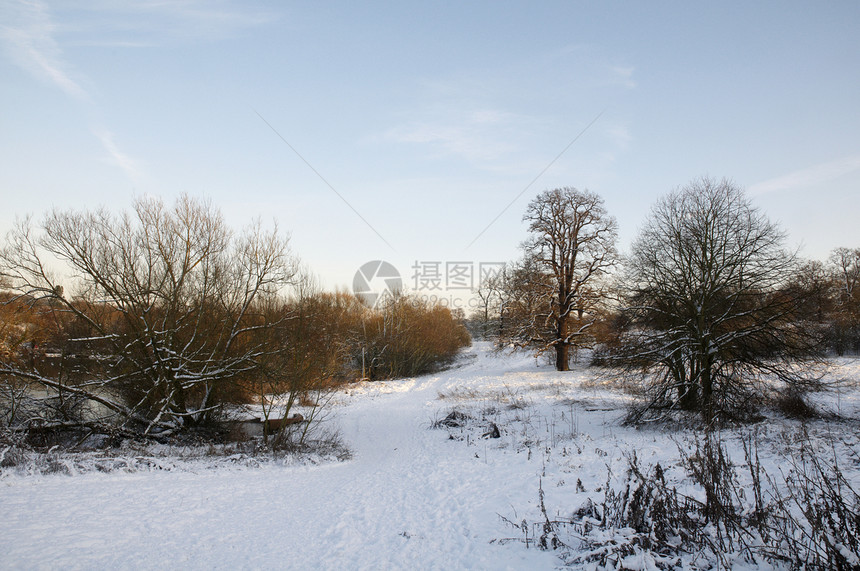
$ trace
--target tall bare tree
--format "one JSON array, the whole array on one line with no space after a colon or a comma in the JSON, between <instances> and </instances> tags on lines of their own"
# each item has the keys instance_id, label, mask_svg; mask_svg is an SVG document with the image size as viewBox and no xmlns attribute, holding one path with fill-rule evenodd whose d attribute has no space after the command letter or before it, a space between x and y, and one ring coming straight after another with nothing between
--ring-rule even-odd
<instances>
[{"instance_id":1,"label":"tall bare tree","mask_svg":"<svg viewBox=\"0 0 860 571\"><path fill-rule=\"evenodd\" d=\"M525 261L523 268L532 268L519 276L525 279L524 287L540 293L542 304L515 336L522 342L537 346L539 351L555 350L556 370L564 371L569 369L569 349L586 342L588 330L595 323L591 312L604 295L599 281L616 262L617 223L607 212L602 199L595 193L565 187L546 191L531 201L523 218L528 223L531 236L523 245Z\"/></svg>"},{"instance_id":2,"label":"tall bare tree","mask_svg":"<svg viewBox=\"0 0 860 571\"><path fill-rule=\"evenodd\" d=\"M802 307L799 289L790 287L799 267L795 255L784 248L784 233L749 202L742 190L730 181L704 178L693 182L658 201L632 248L627 269L628 304L627 313L633 326L627 340L629 362L654 375L652 408L678 408L701 412L708 421L719 414L732 414L751 404L749 398L756 395L755 380L767 372L795 385L804 380L793 365L815 354L817 343L807 335L798 316Z\"/></svg>"},{"instance_id":3,"label":"tall bare tree","mask_svg":"<svg viewBox=\"0 0 860 571\"><path fill-rule=\"evenodd\" d=\"M487 338L493 328L494 322L498 318L499 300L498 292L493 286L490 279L484 281L477 287L471 291L477 299L476 306L469 320L471 327L475 330L470 331L472 335L481 339Z\"/></svg>"},{"instance_id":4,"label":"tall bare tree","mask_svg":"<svg viewBox=\"0 0 860 571\"><path fill-rule=\"evenodd\" d=\"M39 234L29 218L12 231L0 255L0 269L16 293L77 322L81 334L71 341L71 351L87 356L86 370L74 377L50 374L37 367L26 368L4 363L0 372L38 383L50 394L72 394L112 411L121 422L144 432L173 430L205 419L224 383L253 369L268 347L254 333L272 326L255 307L262 298L276 295L291 279L296 269L285 238L275 229L267 232L257 222L234 236L217 210L208 202L182 196L171 209L158 199L137 199L131 212L117 216L104 209L93 211L54 211L45 218ZM59 268L72 273L73 288L67 296L49 266L50 259L60 262Z\"/></svg>"},{"instance_id":5,"label":"tall bare tree","mask_svg":"<svg viewBox=\"0 0 860 571\"><path fill-rule=\"evenodd\" d=\"M828 263L834 286L834 310L832 318L831 337L832 348L840 355L847 351L860 352L860 248L849 248L841 247L835 249L831 254Z\"/></svg>"},{"instance_id":6,"label":"tall bare tree","mask_svg":"<svg viewBox=\"0 0 860 571\"><path fill-rule=\"evenodd\" d=\"M836 249L831 253L829 261L838 284L839 297L841 302L846 302L854 299L860 295L860 248L851 249L849 248L841 247Z\"/></svg>"}]
</instances>

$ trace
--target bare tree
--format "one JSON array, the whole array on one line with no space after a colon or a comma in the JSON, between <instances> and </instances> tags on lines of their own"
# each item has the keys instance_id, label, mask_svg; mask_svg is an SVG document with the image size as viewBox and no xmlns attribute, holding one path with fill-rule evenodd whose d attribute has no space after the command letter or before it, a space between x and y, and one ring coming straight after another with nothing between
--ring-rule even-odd
<instances>
[{"instance_id":1,"label":"bare tree","mask_svg":"<svg viewBox=\"0 0 860 571\"><path fill-rule=\"evenodd\" d=\"M832 277L834 288L834 311L832 317L830 341L832 347L840 356L847 351L860 352L860 248L851 249L842 247L835 249L831 254L828 265Z\"/></svg>"},{"instance_id":2,"label":"bare tree","mask_svg":"<svg viewBox=\"0 0 860 571\"><path fill-rule=\"evenodd\" d=\"M729 181L703 178L692 182L658 201L634 245L627 266L628 306L626 310L632 327L626 341L628 362L656 376L651 407L678 408L701 412L708 421L718 414L738 412L756 392L754 381L764 373L772 374L796 387L804 378L793 365L815 354L817 343L806 334L797 314L802 307L798 288L789 287L799 268L795 255L783 249L784 233L748 202L742 190Z\"/></svg>"},{"instance_id":3,"label":"bare tree","mask_svg":"<svg viewBox=\"0 0 860 571\"><path fill-rule=\"evenodd\" d=\"M521 326L514 336L522 343L537 346L540 353L554 348L557 371L569 370L569 348L586 343L588 330L595 323L591 312L604 296L599 281L615 263L617 231L615 219L608 215L601 198L595 193L565 187L543 192L529 204L523 219L528 222L532 237L523 244L525 261L517 278L523 290L538 293L541 300L540 305Z\"/></svg>"},{"instance_id":4,"label":"bare tree","mask_svg":"<svg viewBox=\"0 0 860 571\"><path fill-rule=\"evenodd\" d=\"M860 248L852 249L841 247L835 249L831 254L829 261L839 285L838 285L840 301L844 302L855 299L860 289Z\"/></svg>"},{"instance_id":5,"label":"bare tree","mask_svg":"<svg viewBox=\"0 0 860 571\"><path fill-rule=\"evenodd\" d=\"M0 268L16 293L76 322L83 333L70 341L70 352L85 354L87 367L75 376L51 375L36 367L22 367L6 362L0 372L37 383L51 394L72 394L108 409L122 424L144 432L169 431L205 420L227 382L254 369L261 355L271 350L254 333L271 327L255 304L288 284L296 270L286 242L276 229L267 232L257 222L235 236L211 203L182 196L171 210L159 199L136 199L132 212L117 216L106 210L75 212L54 211L45 218L39 235L28 218L12 231L0 255ZM48 265L52 258L73 274L74 291L68 297Z\"/></svg>"},{"instance_id":6,"label":"bare tree","mask_svg":"<svg viewBox=\"0 0 860 571\"><path fill-rule=\"evenodd\" d=\"M503 276L503 272L483 279L478 287L473 290L473 294L477 297L478 302L471 315L469 321L474 324L472 334L482 339L488 339L497 328L501 310Z\"/></svg>"},{"instance_id":7,"label":"bare tree","mask_svg":"<svg viewBox=\"0 0 860 571\"><path fill-rule=\"evenodd\" d=\"M536 316L546 308L545 291L550 288L548 276L540 271L532 258L525 256L520 259L506 265L497 276L499 296L499 318L495 334L499 345L531 346L535 337ZM546 351L546 346L540 345L539 350Z\"/></svg>"}]
</instances>

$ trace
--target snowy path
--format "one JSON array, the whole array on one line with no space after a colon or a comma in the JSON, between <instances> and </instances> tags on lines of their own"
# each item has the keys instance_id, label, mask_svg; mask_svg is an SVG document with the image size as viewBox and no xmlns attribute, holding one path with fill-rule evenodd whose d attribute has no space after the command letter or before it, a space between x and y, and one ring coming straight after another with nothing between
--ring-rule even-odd
<instances>
[{"instance_id":1,"label":"snowy path","mask_svg":"<svg viewBox=\"0 0 860 571\"><path fill-rule=\"evenodd\" d=\"M559 562L553 555L518 545L489 544L506 533L496 513L511 514L514 503L519 509L525 497L533 497L538 466L526 467L482 448L447 440L447 432L427 429L433 417L442 407L437 394L466 386L493 386L506 373L481 346L470 364L438 375L388 383L355 396L337 410L337 421L355 457L346 463L288 468L271 466L255 470L84 475L17 478L0 482L0 569L76 568L83 569L245 568L354 569L517 569L554 568Z\"/></svg>"},{"instance_id":2,"label":"snowy path","mask_svg":"<svg viewBox=\"0 0 860 571\"><path fill-rule=\"evenodd\" d=\"M438 375L352 387L339 396L331 417L354 455L348 462L286 466L268 463L258 468L198 460L174 471L92 472L81 475L24 476L7 472L0 480L0 569L445 569L554 569L562 564L556 553L527 548L519 541L501 544L492 540L521 537L521 532L503 523L498 516L535 524L542 518L537 503L539 481L550 517L567 517L587 500L601 502L610 471L616 485L623 486L630 455L634 452L645 467L660 462L670 483L689 495L695 493L679 462L678 443L691 449L692 432L626 428L617 423L629 398L597 370L583 367L561 374L525 356L499 356L480 344L466 352L462 366ZM776 420L759 432L762 460L769 474L784 473L800 421ZM849 380L838 392L815 395L816 401L851 418L860 418L860 361L843 359L834 366L832 376ZM466 428L428 430L433 420L443 418L454 406L474 418ZM740 432L724 440L735 458L744 458ZM847 427L821 421L807 428L826 437L832 429L843 431ZM489 421L497 422L503 435L497 440L480 439ZM841 433L857 448L857 434L851 430ZM843 470L856 455L842 450ZM860 471L854 469L848 478L860 488Z\"/></svg>"}]
</instances>

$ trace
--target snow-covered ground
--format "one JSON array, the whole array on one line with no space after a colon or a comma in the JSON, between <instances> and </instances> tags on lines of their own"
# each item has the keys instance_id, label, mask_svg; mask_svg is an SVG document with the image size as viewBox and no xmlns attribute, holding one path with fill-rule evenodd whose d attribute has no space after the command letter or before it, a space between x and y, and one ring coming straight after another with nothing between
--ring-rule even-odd
<instances>
[{"instance_id":1,"label":"snow-covered ground","mask_svg":"<svg viewBox=\"0 0 860 571\"><path fill-rule=\"evenodd\" d=\"M622 474L633 451L644 465L661 462L672 485L685 486L684 472L676 466L680 447L689 446L691 434L620 426L629 398L610 375L584 368L561 374L525 355L498 355L480 342L467 351L456 368L428 377L352 386L337 397L328 423L339 429L353 456L348 461L297 465L270 462L254 467L245 462L213 468L204 461L190 462L184 469L93 472L75 475L22 475L8 470L0 479L0 569L248 569L554 569L562 564L556 553L524 546L521 532L502 520L539 522L538 487L542 487L550 515L569 515L590 497L599 502L609 473ZM761 450L767 470L778 471L799 424L790 421L764 422L759 429L771 446ZM856 382L821 403L857 419L860 397ZM811 430L835 430L856 446L858 425L817 422ZM860 381L860 365L843 359L832 374ZM461 426L445 426L442 422L454 409L469 418ZM501 438L483 437L496 424ZM856 461L850 476L858 483Z\"/></svg>"}]
</instances>

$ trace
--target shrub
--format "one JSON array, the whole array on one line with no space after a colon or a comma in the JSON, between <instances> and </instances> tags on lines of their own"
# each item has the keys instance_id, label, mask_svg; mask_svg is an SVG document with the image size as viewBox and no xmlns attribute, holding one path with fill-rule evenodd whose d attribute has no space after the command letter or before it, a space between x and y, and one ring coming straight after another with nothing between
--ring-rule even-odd
<instances>
[{"instance_id":1,"label":"shrub","mask_svg":"<svg viewBox=\"0 0 860 571\"><path fill-rule=\"evenodd\" d=\"M804 429L800 437L800 450L786 459L792 468L780 478L767 474L759 458L756 436L743 438L744 461L736 466L730 460L725 446L714 432L696 440L693 454L682 453L682 465L704 502L670 487L660 464L643 468L635 454L628 456L628 469L620 484L612 486L611 471L600 505L589 500L568 518L550 520L543 499L543 489L539 490L541 519L531 524L506 521L510 525L525 532L524 543L546 549L559 549L566 564L601 569L635 568L645 560L651 568L665 569L688 568L694 560L696 568L731 568L734 562L744 561L757 565L765 562L782 567L817 570L846 570L860 568L860 496L841 470L834 442L827 443L833 456L827 461ZM739 469L749 473L749 481L741 487Z\"/></svg>"}]
</instances>

